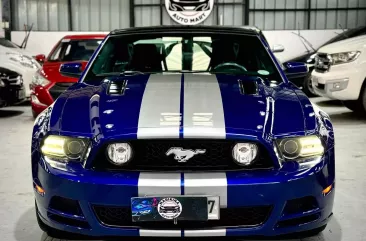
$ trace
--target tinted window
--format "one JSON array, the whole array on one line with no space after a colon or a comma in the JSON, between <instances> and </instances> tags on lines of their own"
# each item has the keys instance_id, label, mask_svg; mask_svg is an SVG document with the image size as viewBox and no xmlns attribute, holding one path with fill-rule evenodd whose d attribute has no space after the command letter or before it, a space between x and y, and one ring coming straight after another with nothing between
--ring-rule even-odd
<instances>
[{"instance_id":1,"label":"tinted window","mask_svg":"<svg viewBox=\"0 0 366 241\"><path fill-rule=\"evenodd\" d=\"M125 36L113 36L109 38L97 57L87 75L86 80L95 78L97 76L103 76L117 74L126 71L136 71L152 73L167 72L203 72L256 75L266 77L270 77L276 80L281 80L273 62L266 50L257 36L236 35L228 34L189 34L183 33L174 35L164 34L137 34Z\"/></svg>"},{"instance_id":2,"label":"tinted window","mask_svg":"<svg viewBox=\"0 0 366 241\"><path fill-rule=\"evenodd\" d=\"M88 61L94 52L98 47L102 40L92 39L94 40L63 40L59 45L50 55L48 59L48 61L59 61L63 62L72 61L78 61L82 60L84 61Z\"/></svg>"}]
</instances>

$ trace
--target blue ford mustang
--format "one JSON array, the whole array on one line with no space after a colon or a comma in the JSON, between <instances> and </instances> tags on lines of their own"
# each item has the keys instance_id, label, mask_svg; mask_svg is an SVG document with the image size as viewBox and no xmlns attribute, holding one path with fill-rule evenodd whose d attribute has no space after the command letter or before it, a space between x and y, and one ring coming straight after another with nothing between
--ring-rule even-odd
<instances>
[{"instance_id":1,"label":"blue ford mustang","mask_svg":"<svg viewBox=\"0 0 366 241\"><path fill-rule=\"evenodd\" d=\"M328 115L311 103L304 93L289 82L286 76L308 71L303 64L290 63L282 68L276 60L267 42L260 32L250 28L173 26L175 27L135 28L110 32L91 59L85 71L81 73L79 63L64 64L60 70L63 75L79 78L79 82L72 86L35 120L31 152L33 185L35 193L37 219L41 228L48 232L60 231L99 237L118 236L191 237L198 236L271 236L301 232L317 233L322 231L331 217L334 197L335 161L333 128ZM144 211L131 213L143 206Z\"/></svg>"}]
</instances>

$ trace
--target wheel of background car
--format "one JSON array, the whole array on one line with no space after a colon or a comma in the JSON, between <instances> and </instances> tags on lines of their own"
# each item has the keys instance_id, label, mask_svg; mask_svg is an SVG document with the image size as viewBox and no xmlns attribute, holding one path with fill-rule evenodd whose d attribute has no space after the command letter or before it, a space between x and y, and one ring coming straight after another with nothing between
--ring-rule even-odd
<instances>
[{"instance_id":1,"label":"wheel of background car","mask_svg":"<svg viewBox=\"0 0 366 241\"><path fill-rule=\"evenodd\" d=\"M309 73L304 79L303 88L304 89L302 89L305 94L309 97L313 97L318 96L314 91L312 86L311 77L311 73Z\"/></svg>"},{"instance_id":2,"label":"wheel of background car","mask_svg":"<svg viewBox=\"0 0 366 241\"><path fill-rule=\"evenodd\" d=\"M234 62L225 62L227 63L222 63L213 68L214 71L219 71L220 67L221 68L224 70L226 70L224 69L228 67L232 67L242 70L240 71L245 71L246 73L247 69L245 67Z\"/></svg>"},{"instance_id":3,"label":"wheel of background car","mask_svg":"<svg viewBox=\"0 0 366 241\"><path fill-rule=\"evenodd\" d=\"M353 111L358 112L362 111L362 106L360 102L361 101L355 100L351 100L347 101L343 101L341 102L345 105L344 106Z\"/></svg>"},{"instance_id":4,"label":"wheel of background car","mask_svg":"<svg viewBox=\"0 0 366 241\"><path fill-rule=\"evenodd\" d=\"M366 78L365 78L363 86L361 92L360 100L359 100L360 102L361 108L362 106L361 110L363 114L366 114Z\"/></svg>"}]
</instances>

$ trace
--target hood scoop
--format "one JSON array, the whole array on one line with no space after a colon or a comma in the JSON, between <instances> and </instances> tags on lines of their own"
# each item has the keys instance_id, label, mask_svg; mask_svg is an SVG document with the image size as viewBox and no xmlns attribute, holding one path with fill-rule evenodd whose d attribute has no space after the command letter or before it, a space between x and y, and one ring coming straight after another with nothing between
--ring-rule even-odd
<instances>
[{"instance_id":1,"label":"hood scoop","mask_svg":"<svg viewBox=\"0 0 366 241\"><path fill-rule=\"evenodd\" d=\"M110 81L108 86L107 93L108 95L117 96L122 96L124 95L127 88L127 86L128 80L122 80L124 81L117 80L119 81L112 81L114 80Z\"/></svg>"},{"instance_id":2,"label":"hood scoop","mask_svg":"<svg viewBox=\"0 0 366 241\"><path fill-rule=\"evenodd\" d=\"M240 93L243 95L258 95L258 85L256 81L244 81L239 79L238 82Z\"/></svg>"}]
</instances>

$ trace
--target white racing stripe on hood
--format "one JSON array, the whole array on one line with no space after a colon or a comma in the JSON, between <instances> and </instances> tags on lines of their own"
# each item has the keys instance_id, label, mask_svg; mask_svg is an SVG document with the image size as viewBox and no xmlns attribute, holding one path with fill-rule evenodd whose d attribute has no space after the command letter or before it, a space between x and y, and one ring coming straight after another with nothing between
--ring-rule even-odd
<instances>
[{"instance_id":1,"label":"white racing stripe on hood","mask_svg":"<svg viewBox=\"0 0 366 241\"><path fill-rule=\"evenodd\" d=\"M138 139L159 138L179 138L180 118L180 103L181 81L182 76L179 74L151 74L148 81L144 92L139 115L137 137Z\"/></svg>"},{"instance_id":2,"label":"white racing stripe on hood","mask_svg":"<svg viewBox=\"0 0 366 241\"><path fill-rule=\"evenodd\" d=\"M184 133L183 134L184 138L208 138L225 139L226 135L224 113L221 94L219 84L215 75L193 74L184 74L184 98L183 123L184 127L183 129Z\"/></svg>"},{"instance_id":3,"label":"white racing stripe on hood","mask_svg":"<svg viewBox=\"0 0 366 241\"><path fill-rule=\"evenodd\" d=\"M184 173L184 195L201 195L220 196L220 208L227 208L227 180L226 173L220 173Z\"/></svg>"}]
</instances>

